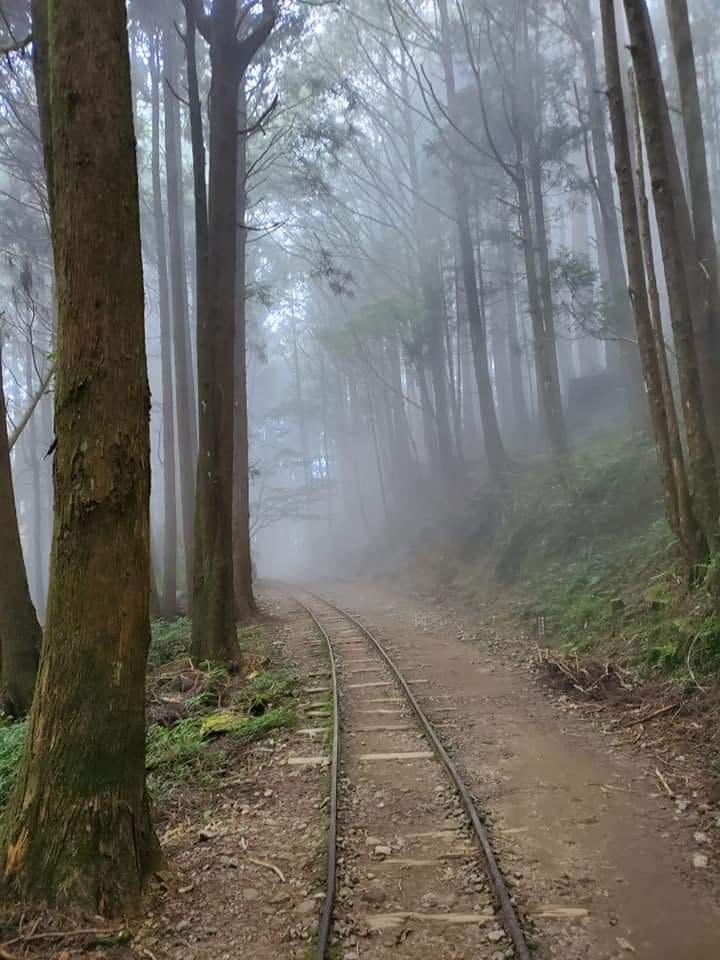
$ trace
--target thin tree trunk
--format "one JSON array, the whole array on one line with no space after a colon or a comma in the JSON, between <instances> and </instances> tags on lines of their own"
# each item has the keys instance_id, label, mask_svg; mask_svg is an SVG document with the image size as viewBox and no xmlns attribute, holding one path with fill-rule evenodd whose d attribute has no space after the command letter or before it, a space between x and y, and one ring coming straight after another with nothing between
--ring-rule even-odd
<instances>
[{"instance_id":1,"label":"thin tree trunk","mask_svg":"<svg viewBox=\"0 0 720 960\"><path fill-rule=\"evenodd\" d=\"M640 232L648 294L648 302L654 337L667 421L671 457L677 497L681 541L686 545L686 552L691 564L707 555L707 548L693 513L682 442L666 349L653 249L649 205L646 192L642 133L634 73L630 67L629 74L629 86L631 93L636 152L635 163L637 187L638 214L640 223Z\"/></svg>"},{"instance_id":2,"label":"thin tree trunk","mask_svg":"<svg viewBox=\"0 0 720 960\"><path fill-rule=\"evenodd\" d=\"M688 164L688 181L697 256L701 269L700 284L701 296L695 329L708 424L712 437L716 460L720 457L720 276L703 126L695 63L693 43L688 14L687 0L665 0L675 61L678 73L682 120L684 129Z\"/></svg>"},{"instance_id":3,"label":"thin tree trunk","mask_svg":"<svg viewBox=\"0 0 720 960\"><path fill-rule=\"evenodd\" d=\"M145 664L149 640L149 391L147 383L138 195L125 3L113 0L88 5L84 0L55 0L50 7L49 77L52 132L54 247L58 295L58 355L56 395L55 522L47 623L27 746L3 826L5 893L22 900L113 915L136 907L144 879L159 865L159 848L152 829L145 785Z\"/></svg>"},{"instance_id":4,"label":"thin tree trunk","mask_svg":"<svg viewBox=\"0 0 720 960\"><path fill-rule=\"evenodd\" d=\"M522 365L522 349L519 341L517 319L517 306L515 290L515 274L513 264L513 252L509 232L508 237L502 244L502 290L505 302L507 322L507 341L515 429L524 432L528 429L530 419L523 382Z\"/></svg>"},{"instance_id":5,"label":"thin tree trunk","mask_svg":"<svg viewBox=\"0 0 720 960\"><path fill-rule=\"evenodd\" d=\"M254 594L251 550L249 473L250 469L247 382L246 308L247 234L246 224L247 204L247 135L240 134L238 146L238 232L236 302L235 403L233 539L235 599L236 613L239 620L247 619L256 609ZM239 127L244 131L248 128L245 82L243 77L239 90Z\"/></svg>"},{"instance_id":6,"label":"thin tree trunk","mask_svg":"<svg viewBox=\"0 0 720 960\"><path fill-rule=\"evenodd\" d=\"M401 77L403 107L402 118L408 157L408 170L412 194L413 215L417 238L417 258L419 270L419 282L425 309L425 323L423 328L428 344L430 359L430 368L435 398L433 428L438 440L430 446L426 443L428 457L440 474L446 473L452 462L452 450L445 383L443 374L441 317L442 303L441 280L438 267L438 248L434 248L425 222L426 218L421 202L421 190L415 132L411 108L407 73L403 66ZM404 48L402 54L404 64Z\"/></svg>"},{"instance_id":7,"label":"thin tree trunk","mask_svg":"<svg viewBox=\"0 0 720 960\"><path fill-rule=\"evenodd\" d=\"M593 158L595 162L596 197L602 222L602 235L608 272L609 298L609 327L619 339L610 352L611 357L616 356L620 358L632 400L634 418L640 425L644 420L645 403L641 383L638 349L635 344L631 306L628 300L625 267L623 263L620 234L611 171L602 87L598 73L592 17L589 0L580 0L578 7L578 29L583 58Z\"/></svg>"},{"instance_id":8,"label":"thin tree trunk","mask_svg":"<svg viewBox=\"0 0 720 960\"><path fill-rule=\"evenodd\" d=\"M195 489L195 471L198 451L197 416L187 295L184 209L179 108L176 93L179 72L178 39L173 23L166 27L164 42L165 70L165 83L163 92L169 250L169 269L172 312L172 343L174 355L176 416L178 427L178 474L180 494L180 512L185 563L185 594L189 605L192 594L194 501Z\"/></svg>"},{"instance_id":9,"label":"thin tree trunk","mask_svg":"<svg viewBox=\"0 0 720 960\"><path fill-rule=\"evenodd\" d=\"M377 434L375 416L369 384L366 384L366 393L370 425L379 486L383 508L385 523L389 523L389 514L384 476L383 472L382 463Z\"/></svg>"},{"instance_id":10,"label":"thin tree trunk","mask_svg":"<svg viewBox=\"0 0 720 960\"><path fill-rule=\"evenodd\" d=\"M31 508L32 558L31 593L34 597L37 614L40 620L44 619L45 575L44 548L44 516L41 499L39 434L37 420L31 416L28 425L28 430L26 459L31 473ZM32 396L34 387L33 378L34 361L32 340L28 337L25 364L27 396Z\"/></svg>"},{"instance_id":11,"label":"thin tree trunk","mask_svg":"<svg viewBox=\"0 0 720 960\"><path fill-rule=\"evenodd\" d=\"M162 617L173 618L177 612L177 518L175 460L175 415L167 260L160 169L160 89L159 42L154 40L150 54L152 133L151 153L153 209L158 277L162 397L163 503L163 545L162 584L160 608Z\"/></svg>"},{"instance_id":12,"label":"thin tree trunk","mask_svg":"<svg viewBox=\"0 0 720 960\"><path fill-rule=\"evenodd\" d=\"M487 346L487 333L480 306L477 278L475 268L473 243L469 216L468 193L462 160L459 154L458 133L453 129L450 134L453 196L457 222L459 246L477 386L485 450L490 474L497 480L501 480L507 471L508 459L500 432L490 376ZM449 115L452 123L456 125L459 115L447 0L438 0L441 28L441 58L447 94Z\"/></svg>"},{"instance_id":13,"label":"thin tree trunk","mask_svg":"<svg viewBox=\"0 0 720 960\"><path fill-rule=\"evenodd\" d=\"M528 135L528 152L532 206L535 221L534 225L535 253L537 255L539 290L541 301L542 333L545 353L545 368L544 373L546 389L550 402L551 424L547 425L553 437L553 448L558 452L566 452L568 444L562 404L554 315L547 234L542 187L542 171L539 153L539 145L534 131Z\"/></svg>"},{"instance_id":14,"label":"thin tree trunk","mask_svg":"<svg viewBox=\"0 0 720 960\"><path fill-rule=\"evenodd\" d=\"M7 433L7 417L2 380L2 336L0 333L0 555L3 559L0 577L0 663L2 670L2 684L0 690L3 711L18 718L27 713L31 705L42 638L42 634L30 593L18 526Z\"/></svg>"}]
</instances>

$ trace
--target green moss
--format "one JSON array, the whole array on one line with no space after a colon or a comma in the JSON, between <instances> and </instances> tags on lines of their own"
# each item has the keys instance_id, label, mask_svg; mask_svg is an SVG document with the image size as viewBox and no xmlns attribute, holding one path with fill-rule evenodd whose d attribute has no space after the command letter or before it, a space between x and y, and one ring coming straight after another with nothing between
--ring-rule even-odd
<instances>
[{"instance_id":1,"label":"green moss","mask_svg":"<svg viewBox=\"0 0 720 960\"><path fill-rule=\"evenodd\" d=\"M15 783L28 729L28 721L24 721L16 723L7 723L0 725L0 808L5 806Z\"/></svg>"},{"instance_id":2,"label":"green moss","mask_svg":"<svg viewBox=\"0 0 720 960\"><path fill-rule=\"evenodd\" d=\"M266 736L274 730L294 727L297 722L296 714L287 707L278 707L259 716L244 715L227 709L202 716L185 718L171 727L150 726L147 737L146 763L151 790L158 797L190 779L208 787L216 784L226 761L228 747L233 743L250 743Z\"/></svg>"},{"instance_id":3,"label":"green moss","mask_svg":"<svg viewBox=\"0 0 720 960\"><path fill-rule=\"evenodd\" d=\"M259 715L272 706L294 695L299 682L296 674L285 668L281 668L262 672L250 677L246 686L238 694L235 699L238 704L246 709L248 713Z\"/></svg>"}]
</instances>

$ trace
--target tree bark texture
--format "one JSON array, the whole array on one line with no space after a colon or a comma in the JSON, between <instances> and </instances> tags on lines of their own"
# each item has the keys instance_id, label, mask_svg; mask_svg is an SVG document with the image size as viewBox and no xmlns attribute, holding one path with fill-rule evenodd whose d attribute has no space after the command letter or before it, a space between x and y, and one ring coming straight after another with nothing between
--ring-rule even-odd
<instances>
[{"instance_id":1,"label":"tree bark texture","mask_svg":"<svg viewBox=\"0 0 720 960\"><path fill-rule=\"evenodd\" d=\"M233 558L233 475L235 388L238 158L238 126L239 86L256 52L268 37L276 18L272 0L264 0L262 19L242 41L237 40L237 0L216 0L211 17L197 21L209 44L212 76L210 93L209 126L210 177L208 199L207 311L198 316L199 449L196 493L192 641L194 658L227 659L236 653L236 621Z\"/></svg>"},{"instance_id":2,"label":"tree bark texture","mask_svg":"<svg viewBox=\"0 0 720 960\"><path fill-rule=\"evenodd\" d=\"M143 881L159 862L159 848L152 829L145 785L145 664L149 639L149 393L146 370L138 196L125 3L121 0L55 0L50 7L49 62L55 224L53 229L58 301L58 355L56 396L55 515L47 625L26 750L3 828L5 892L22 899L116 915L136 905Z\"/></svg>"}]
</instances>

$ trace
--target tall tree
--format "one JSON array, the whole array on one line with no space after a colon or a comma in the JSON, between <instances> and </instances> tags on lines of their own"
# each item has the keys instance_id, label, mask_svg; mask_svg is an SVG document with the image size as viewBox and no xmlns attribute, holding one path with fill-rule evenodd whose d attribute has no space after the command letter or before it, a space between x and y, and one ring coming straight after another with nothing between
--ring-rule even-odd
<instances>
[{"instance_id":1,"label":"tall tree","mask_svg":"<svg viewBox=\"0 0 720 960\"><path fill-rule=\"evenodd\" d=\"M451 124L449 139L451 147L451 169L464 290L477 384L485 450L491 475L496 479L502 478L507 470L508 459L500 432L490 377L487 342L487 332L480 302L469 211L469 199L462 159L459 154L460 144L458 99L450 33L450 22L447 0L438 0L440 27L440 51L448 102L448 114Z\"/></svg>"},{"instance_id":2,"label":"tall tree","mask_svg":"<svg viewBox=\"0 0 720 960\"><path fill-rule=\"evenodd\" d=\"M198 317L199 448L196 492L192 644L195 657L224 658L234 655L236 621L233 560L233 460L235 396L235 339L236 307L239 86L255 56L269 36L276 19L274 0L263 0L263 13L240 40L238 30L251 18L254 1L245 5L238 19L238 0L214 0L212 14L196 16L196 25L209 44L212 77L209 104L209 155L207 304L205 315Z\"/></svg>"},{"instance_id":3,"label":"tall tree","mask_svg":"<svg viewBox=\"0 0 720 960\"><path fill-rule=\"evenodd\" d=\"M663 257L674 339L692 479L694 510L707 542L713 550L717 542L720 501L714 459L703 398L697 347L693 327L693 282L688 270L684 237L688 229L683 221L686 207L670 123L666 94L662 79L651 21L645 0L624 0L647 150L647 156Z\"/></svg>"},{"instance_id":4,"label":"tall tree","mask_svg":"<svg viewBox=\"0 0 720 960\"><path fill-rule=\"evenodd\" d=\"M49 7L49 111L52 138L53 228L58 300L58 350L56 395L55 516L47 623L27 746L3 827L5 892L18 898L117 914L136 903L144 879L159 862L159 848L153 832L145 783L145 663L149 638L149 394L146 369L138 195L125 0L55 0Z\"/></svg>"},{"instance_id":5,"label":"tall tree","mask_svg":"<svg viewBox=\"0 0 720 960\"><path fill-rule=\"evenodd\" d=\"M608 273L608 325L615 340L608 359L621 359L633 402L635 421L643 421L643 400L638 351L634 341L631 309L627 294L627 284L621 249L621 240L612 179L606 124L606 112L598 69L590 0L578 0L574 17L567 8L574 35L582 52L594 170L589 170L600 216L602 229L599 241L603 244Z\"/></svg>"},{"instance_id":6,"label":"tall tree","mask_svg":"<svg viewBox=\"0 0 720 960\"><path fill-rule=\"evenodd\" d=\"M640 351L664 494L668 523L683 545L689 564L693 566L704 557L705 544L695 521L689 500L684 464L674 457L666 399L663 388L659 351L652 323L643 252L641 225L633 173L618 48L614 0L601 0L601 7L608 90L617 173L625 232L625 244L631 296Z\"/></svg>"},{"instance_id":7,"label":"tall tree","mask_svg":"<svg viewBox=\"0 0 720 960\"><path fill-rule=\"evenodd\" d=\"M185 561L185 589L189 604L192 593L195 475L198 445L197 430L197 414L188 309L185 240L184 204L179 106L177 95L179 69L178 38L174 22L166 24L163 48L164 53L165 81L163 94L169 249L169 269L172 315L171 319L175 374L175 401L178 426L178 475L180 494L180 510Z\"/></svg>"},{"instance_id":8,"label":"tall tree","mask_svg":"<svg viewBox=\"0 0 720 960\"><path fill-rule=\"evenodd\" d=\"M688 167L688 182L697 257L700 267L698 278L701 295L695 327L695 332L698 343L700 367L708 418L716 459L720 458L720 267L714 227L706 148L695 61L693 42L688 12L687 0L665 0L678 76L682 119Z\"/></svg>"},{"instance_id":9,"label":"tall tree","mask_svg":"<svg viewBox=\"0 0 720 960\"><path fill-rule=\"evenodd\" d=\"M239 84L238 122L240 129L238 147L238 186L237 221L238 227L236 293L235 356L235 391L233 487L233 540L234 590L236 615L239 620L246 619L255 609L250 538L249 439L247 381L247 312L246 308L247 290L247 260L248 156L248 119L246 86L244 76ZM302 414L302 402L298 408Z\"/></svg>"},{"instance_id":10,"label":"tall tree","mask_svg":"<svg viewBox=\"0 0 720 960\"><path fill-rule=\"evenodd\" d=\"M31 599L18 526L7 431L7 418L2 380L2 333L0 330L0 556L4 557L0 576L0 663L1 675L0 696L4 712L16 717L23 716L30 708L34 688L42 636L35 609Z\"/></svg>"},{"instance_id":11,"label":"tall tree","mask_svg":"<svg viewBox=\"0 0 720 960\"><path fill-rule=\"evenodd\" d=\"M175 410L167 260L160 166L160 45L157 36L152 39L150 58L152 131L151 156L153 209L158 277L162 396L163 507L162 587L160 599L162 616L172 618L177 614L177 518L175 452Z\"/></svg>"}]
</instances>

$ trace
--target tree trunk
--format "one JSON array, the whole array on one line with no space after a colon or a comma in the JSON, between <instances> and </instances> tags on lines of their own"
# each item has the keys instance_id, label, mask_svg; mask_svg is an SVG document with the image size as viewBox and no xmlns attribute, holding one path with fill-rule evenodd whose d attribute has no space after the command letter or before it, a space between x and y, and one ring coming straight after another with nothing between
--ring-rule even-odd
<instances>
[{"instance_id":1,"label":"tree trunk","mask_svg":"<svg viewBox=\"0 0 720 960\"><path fill-rule=\"evenodd\" d=\"M681 542L691 567L701 558L702 539L697 528L687 529L687 522L693 520L687 499L687 486L682 484L683 468L679 486L674 461L662 377L647 291L639 215L634 182L620 67L614 7L614 0L601 0L601 7L608 90L618 182L625 230L625 245L631 296L639 345L665 500L666 513L669 525ZM679 493L684 490L685 497L681 507Z\"/></svg>"},{"instance_id":2,"label":"tree trunk","mask_svg":"<svg viewBox=\"0 0 720 960\"><path fill-rule=\"evenodd\" d=\"M154 40L150 54L152 133L151 152L153 207L158 278L162 396L163 504L163 544L162 587L160 601L161 616L170 619L177 615L177 516L175 462L175 418L167 261L160 170L160 89L159 43Z\"/></svg>"},{"instance_id":3,"label":"tree trunk","mask_svg":"<svg viewBox=\"0 0 720 960\"><path fill-rule=\"evenodd\" d=\"M623 263L620 235L611 172L602 88L598 73L592 17L589 0L580 0L578 7L578 25L583 59L593 157L595 161L596 196L602 223L602 236L608 272L609 315L607 324L618 338L616 348L609 354L620 358L632 400L634 418L639 425L643 424L645 403L641 383L638 349L635 344L631 306L628 300L625 267Z\"/></svg>"},{"instance_id":4,"label":"tree trunk","mask_svg":"<svg viewBox=\"0 0 720 960\"><path fill-rule=\"evenodd\" d=\"M469 214L468 193L460 151L457 132L453 129L450 133L453 198L455 206L462 271L477 386L484 443L489 472L495 480L500 480L506 475L508 460L500 432L490 376L487 346L487 333L480 305ZM459 114L451 42L447 0L438 0L441 25L441 57L447 94L449 118L456 125Z\"/></svg>"},{"instance_id":5,"label":"tree trunk","mask_svg":"<svg viewBox=\"0 0 720 960\"><path fill-rule=\"evenodd\" d=\"M512 244L508 228L508 237L502 244L502 259L501 263L502 277L502 294L505 302L507 339L514 423L515 429L523 433L528 429L530 419L524 390L522 368L522 349L519 341L517 319L517 306L515 288L515 276Z\"/></svg>"},{"instance_id":6,"label":"tree trunk","mask_svg":"<svg viewBox=\"0 0 720 960\"><path fill-rule=\"evenodd\" d=\"M693 511L681 435L677 415L664 335L660 302L654 258L649 207L645 183L643 140L634 73L630 67L629 86L631 93L636 155L635 162L641 240L647 283L649 308L654 337L667 421L670 448L679 512L680 542L684 543L688 559L691 565L707 556L707 545L700 531Z\"/></svg>"},{"instance_id":7,"label":"tree trunk","mask_svg":"<svg viewBox=\"0 0 720 960\"><path fill-rule=\"evenodd\" d=\"M31 473L31 489L32 545L31 556L32 560L30 582L31 594L35 599L35 607L40 620L44 619L44 599L46 592L46 570L44 544L44 516L41 489L40 443L37 417L31 416L28 425L26 460ZM34 361L32 340L28 337L26 355L26 387L29 398L35 396L33 379ZM44 393L44 389L37 402L39 403Z\"/></svg>"},{"instance_id":8,"label":"tree trunk","mask_svg":"<svg viewBox=\"0 0 720 960\"><path fill-rule=\"evenodd\" d=\"M145 664L149 640L149 395L146 370L138 196L125 5L121 0L105 0L89 5L83 0L55 0L50 7L50 112L52 124L54 242L58 297L59 346L56 390L55 521L47 624L27 746L3 828L5 892L21 900L120 915L137 904L143 881L159 862L159 848L152 829L145 785Z\"/></svg>"},{"instance_id":9,"label":"tree trunk","mask_svg":"<svg viewBox=\"0 0 720 960\"><path fill-rule=\"evenodd\" d=\"M711 432L716 460L720 457L720 277L703 126L687 0L665 0L675 61L678 73L682 120L684 128L688 165L688 181L697 256L701 269L700 283L701 299L696 319L695 330L708 425Z\"/></svg>"},{"instance_id":10,"label":"tree trunk","mask_svg":"<svg viewBox=\"0 0 720 960\"><path fill-rule=\"evenodd\" d=\"M178 427L178 455L181 520L185 562L185 593L189 604L192 594L193 542L195 475L198 448L197 429L197 417L187 297L185 235L179 109L176 93L169 88L171 83L176 90L179 71L177 46L178 38L173 23L166 28L164 43L165 71L166 82L163 90L169 250L169 267L172 313L172 342L174 353L176 414Z\"/></svg>"},{"instance_id":11,"label":"tree trunk","mask_svg":"<svg viewBox=\"0 0 720 960\"><path fill-rule=\"evenodd\" d=\"M406 72L403 68L401 72L402 93L404 102L403 117L404 133L408 156L408 170L412 192L413 216L417 239L417 258L419 270L419 282L425 310L425 322L422 328L428 343L431 374L435 399L433 428L437 434L437 441L427 451L431 463L435 463L438 473L447 474L453 460L442 346L442 296L437 245L434 250L426 223L426 216L421 203L421 190L415 132L410 103Z\"/></svg>"},{"instance_id":12,"label":"tree trunk","mask_svg":"<svg viewBox=\"0 0 720 960\"><path fill-rule=\"evenodd\" d=\"M239 138L238 173L238 236L236 298L235 406L233 547L234 555L234 576L236 613L239 620L247 619L256 609L253 591L253 577L251 553L249 472L250 468L247 384L246 306L247 234L246 224L247 204L247 135L241 134ZM245 80L240 82L238 122L242 131L248 128Z\"/></svg>"},{"instance_id":13,"label":"tree trunk","mask_svg":"<svg viewBox=\"0 0 720 960\"><path fill-rule=\"evenodd\" d=\"M556 340L547 233L542 186L542 170L539 151L539 145L535 131L529 131L528 136L528 161L534 220L534 253L537 257L537 273L541 306L542 336L544 347L544 363L543 376L551 420L547 427L552 437L553 451L561 453L567 452L568 444L562 402Z\"/></svg>"},{"instance_id":14,"label":"tree trunk","mask_svg":"<svg viewBox=\"0 0 720 960\"><path fill-rule=\"evenodd\" d=\"M235 0L219 0L214 4L210 30L211 79L209 125L210 180L208 198L208 309L198 332L199 398L200 435L196 498L192 646L195 659L229 659L236 653L233 559L232 543L235 362L235 313L237 177L238 136L237 132L238 86L233 59L236 9Z\"/></svg>"},{"instance_id":15,"label":"tree trunk","mask_svg":"<svg viewBox=\"0 0 720 960\"><path fill-rule=\"evenodd\" d=\"M665 269L666 282L671 309L671 316L692 475L694 511L711 551L717 543L718 517L720 506L713 453L706 421L698 360L692 324L690 281L687 273L681 239L683 231L679 209L685 199L678 196L679 185L673 171L673 145L669 137L670 125L666 98L659 67L652 28L644 0L624 0L645 136L652 188Z\"/></svg>"},{"instance_id":16,"label":"tree trunk","mask_svg":"<svg viewBox=\"0 0 720 960\"><path fill-rule=\"evenodd\" d=\"M0 579L0 661L2 676L0 695L3 711L16 718L25 715L31 707L42 635L30 594L18 526L7 433L7 417L2 380L2 342L0 338L0 556L4 557Z\"/></svg>"},{"instance_id":17,"label":"tree trunk","mask_svg":"<svg viewBox=\"0 0 720 960\"><path fill-rule=\"evenodd\" d=\"M263 15L256 28L242 41L237 40L236 0L215 0L212 16L198 21L209 43L212 75L209 103L210 175L208 207L207 314L199 315L198 334L199 404L200 437L196 495L192 638L193 656L197 659L227 659L236 653L235 606L233 556L233 474L235 387L238 161L238 128L239 86L256 52L268 37L276 18L272 0L264 0Z\"/></svg>"}]
</instances>

